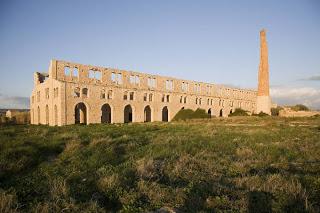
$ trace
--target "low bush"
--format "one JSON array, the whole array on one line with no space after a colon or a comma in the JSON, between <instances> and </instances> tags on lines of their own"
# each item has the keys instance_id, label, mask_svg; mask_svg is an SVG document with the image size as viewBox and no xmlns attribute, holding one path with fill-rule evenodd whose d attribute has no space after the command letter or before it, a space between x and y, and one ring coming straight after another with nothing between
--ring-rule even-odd
<instances>
[{"instance_id":1,"label":"low bush","mask_svg":"<svg viewBox=\"0 0 320 213\"><path fill-rule=\"evenodd\" d=\"M174 116L173 121L184 120L188 119L192 119L193 117L194 111L190 109L182 109Z\"/></svg>"},{"instance_id":2,"label":"low bush","mask_svg":"<svg viewBox=\"0 0 320 213\"><path fill-rule=\"evenodd\" d=\"M293 110L296 111L309 111L309 108L306 106L302 104L298 104L294 106L289 107Z\"/></svg>"},{"instance_id":3,"label":"low bush","mask_svg":"<svg viewBox=\"0 0 320 213\"><path fill-rule=\"evenodd\" d=\"M279 114L280 110L284 109L281 107L277 107L275 108L271 108L271 115L274 116L279 116Z\"/></svg>"},{"instance_id":4,"label":"low bush","mask_svg":"<svg viewBox=\"0 0 320 213\"><path fill-rule=\"evenodd\" d=\"M206 113L207 112L203 109L198 108L196 111L194 111L191 109L182 109L177 113L173 119L173 121L183 120L192 119L210 118L210 115Z\"/></svg>"},{"instance_id":5,"label":"low bush","mask_svg":"<svg viewBox=\"0 0 320 213\"><path fill-rule=\"evenodd\" d=\"M249 115L248 112L240 108L236 108L235 111L228 115L231 116L248 116Z\"/></svg>"},{"instance_id":6,"label":"low bush","mask_svg":"<svg viewBox=\"0 0 320 213\"><path fill-rule=\"evenodd\" d=\"M261 111L260 113L256 114L252 114L252 116L256 116L261 117L270 116L268 114Z\"/></svg>"}]
</instances>

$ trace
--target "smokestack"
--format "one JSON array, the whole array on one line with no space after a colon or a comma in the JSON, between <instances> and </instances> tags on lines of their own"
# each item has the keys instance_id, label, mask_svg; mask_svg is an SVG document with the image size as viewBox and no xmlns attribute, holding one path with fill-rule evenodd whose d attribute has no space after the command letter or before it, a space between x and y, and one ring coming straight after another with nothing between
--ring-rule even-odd
<instances>
[{"instance_id":1,"label":"smokestack","mask_svg":"<svg viewBox=\"0 0 320 213\"><path fill-rule=\"evenodd\" d=\"M266 32L264 29L260 31L260 60L258 78L258 84L257 105L257 113L258 113L262 112L270 115L271 113L271 101L269 91L269 75L268 54L268 50L266 38Z\"/></svg>"}]
</instances>

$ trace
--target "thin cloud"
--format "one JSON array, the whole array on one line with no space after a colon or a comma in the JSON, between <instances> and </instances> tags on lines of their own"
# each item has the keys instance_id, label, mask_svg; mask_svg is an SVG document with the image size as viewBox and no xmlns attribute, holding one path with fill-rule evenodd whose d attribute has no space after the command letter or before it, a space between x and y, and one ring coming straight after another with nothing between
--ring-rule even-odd
<instances>
[{"instance_id":1,"label":"thin cloud","mask_svg":"<svg viewBox=\"0 0 320 213\"><path fill-rule=\"evenodd\" d=\"M320 90L312 87L272 87L270 90L271 95L273 102L277 103L280 105L288 105L303 104L311 108L316 109L320 109Z\"/></svg>"},{"instance_id":2,"label":"thin cloud","mask_svg":"<svg viewBox=\"0 0 320 213\"><path fill-rule=\"evenodd\" d=\"M29 108L30 102L28 97L12 96L8 96L0 94L0 108L11 109L25 109Z\"/></svg>"},{"instance_id":3,"label":"thin cloud","mask_svg":"<svg viewBox=\"0 0 320 213\"><path fill-rule=\"evenodd\" d=\"M312 76L308 78L300 79L298 80L303 81L320 81L320 75L318 76Z\"/></svg>"}]
</instances>

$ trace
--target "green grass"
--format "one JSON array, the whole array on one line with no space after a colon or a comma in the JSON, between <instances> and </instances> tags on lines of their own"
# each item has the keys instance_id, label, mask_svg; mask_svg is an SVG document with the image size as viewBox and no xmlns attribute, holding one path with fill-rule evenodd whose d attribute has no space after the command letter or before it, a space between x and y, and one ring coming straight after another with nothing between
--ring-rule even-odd
<instances>
[{"instance_id":1,"label":"green grass","mask_svg":"<svg viewBox=\"0 0 320 213\"><path fill-rule=\"evenodd\" d=\"M61 127L53 127L24 125L0 127L0 212L103 212L107 211L138 212L152 211L162 208L173 209L183 212L217 212L221 211L232 212L320 212L320 118L236 117L229 118L194 120L166 123L152 123L121 125L77 125Z\"/></svg>"}]
</instances>

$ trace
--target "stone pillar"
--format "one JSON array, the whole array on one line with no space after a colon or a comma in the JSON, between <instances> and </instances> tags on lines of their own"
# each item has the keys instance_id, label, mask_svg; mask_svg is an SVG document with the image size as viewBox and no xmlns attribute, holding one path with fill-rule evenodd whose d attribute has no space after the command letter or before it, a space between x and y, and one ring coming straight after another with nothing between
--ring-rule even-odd
<instances>
[{"instance_id":1,"label":"stone pillar","mask_svg":"<svg viewBox=\"0 0 320 213\"><path fill-rule=\"evenodd\" d=\"M258 83L257 105L257 109L256 113L264 112L265 113L270 115L271 113L271 100L269 92L269 74L268 55L268 51L266 37L266 32L267 31L264 30L260 31L260 62L259 66Z\"/></svg>"}]
</instances>

